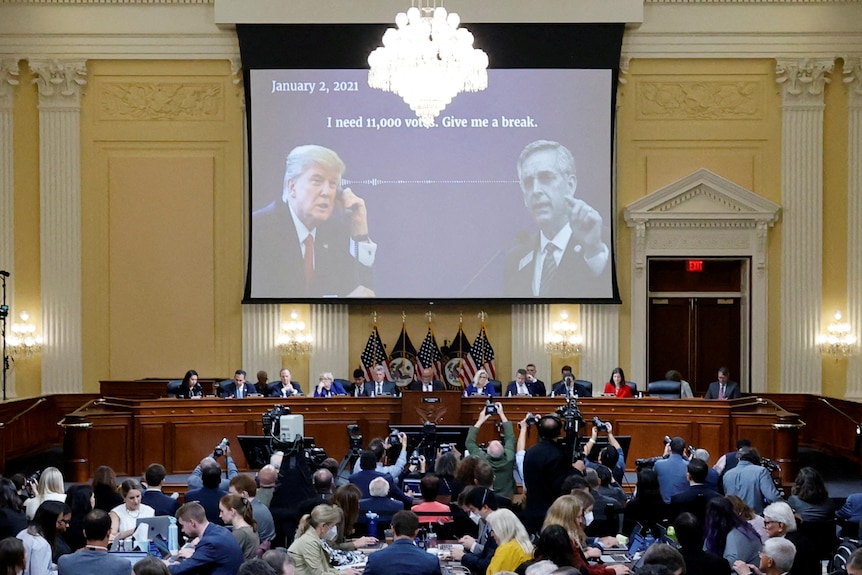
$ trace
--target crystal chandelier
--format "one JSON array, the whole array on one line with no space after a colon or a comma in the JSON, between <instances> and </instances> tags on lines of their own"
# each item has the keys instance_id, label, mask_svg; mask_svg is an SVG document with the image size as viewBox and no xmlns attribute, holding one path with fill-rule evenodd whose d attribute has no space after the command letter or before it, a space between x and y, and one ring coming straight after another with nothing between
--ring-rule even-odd
<instances>
[{"instance_id":1,"label":"crystal chandelier","mask_svg":"<svg viewBox=\"0 0 862 575\"><path fill-rule=\"evenodd\" d=\"M305 332L306 326L304 322L298 320L298 314L294 311L290 314L291 320L281 324L281 332L276 341L277 346L283 354L297 357L310 353L312 346L312 339L311 335Z\"/></svg>"},{"instance_id":2,"label":"crystal chandelier","mask_svg":"<svg viewBox=\"0 0 862 575\"><path fill-rule=\"evenodd\" d=\"M12 323L11 330L12 334L6 340L10 356L14 359L28 359L41 350L43 341L42 336L36 334L36 326L29 322L30 316L26 311L22 311L19 315L21 322Z\"/></svg>"},{"instance_id":3,"label":"crystal chandelier","mask_svg":"<svg viewBox=\"0 0 862 575\"><path fill-rule=\"evenodd\" d=\"M473 48L473 35L465 28L459 28L460 18L457 13L449 13L441 6L436 6L436 0L419 0L418 8L415 4L405 13L397 13L395 20L397 28L388 28L382 38L383 46L375 49L368 57L369 69L368 83L370 87L392 92L401 97L417 115L423 127L433 127L435 119L457 94L464 92L477 92L487 88L488 56L483 50Z\"/></svg>"},{"instance_id":4,"label":"crystal chandelier","mask_svg":"<svg viewBox=\"0 0 862 575\"><path fill-rule=\"evenodd\" d=\"M827 328L827 333L818 335L817 340L818 345L822 354L832 356L838 359L855 355L857 349L856 345L857 341L857 337L851 333L851 328L850 323L842 320L842 315L840 311L836 311L833 317L835 321L830 324Z\"/></svg>"},{"instance_id":5,"label":"crystal chandelier","mask_svg":"<svg viewBox=\"0 0 862 575\"><path fill-rule=\"evenodd\" d=\"M568 321L568 313L562 312L560 315L562 321L554 322L552 327L553 331L548 337L545 346L546 351L551 354L563 357L568 357L578 355L581 353L582 336L578 333L578 324Z\"/></svg>"}]
</instances>

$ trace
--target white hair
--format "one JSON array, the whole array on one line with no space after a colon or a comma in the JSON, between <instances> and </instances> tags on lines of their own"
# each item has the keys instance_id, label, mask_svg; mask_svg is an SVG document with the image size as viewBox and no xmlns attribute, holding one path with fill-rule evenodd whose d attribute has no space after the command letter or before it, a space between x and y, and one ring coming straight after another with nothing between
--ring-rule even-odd
<instances>
[{"instance_id":1,"label":"white hair","mask_svg":"<svg viewBox=\"0 0 862 575\"><path fill-rule=\"evenodd\" d=\"M789 571L793 565L797 550L794 544L790 541L783 537L774 537L769 539L763 544L762 553L773 560L778 571L783 573Z\"/></svg>"},{"instance_id":2,"label":"white hair","mask_svg":"<svg viewBox=\"0 0 862 575\"><path fill-rule=\"evenodd\" d=\"M390 487L388 483L385 478L381 477L377 477L369 483L369 492L370 496L375 497L386 497L389 493Z\"/></svg>"}]
</instances>

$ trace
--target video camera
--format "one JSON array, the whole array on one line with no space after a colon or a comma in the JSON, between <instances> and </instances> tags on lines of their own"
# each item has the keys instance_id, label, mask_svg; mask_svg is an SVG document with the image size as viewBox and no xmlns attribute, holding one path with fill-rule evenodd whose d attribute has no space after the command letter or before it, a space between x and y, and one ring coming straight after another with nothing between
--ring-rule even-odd
<instances>
[{"instance_id":1,"label":"video camera","mask_svg":"<svg viewBox=\"0 0 862 575\"><path fill-rule=\"evenodd\" d=\"M229 440L225 436L218 445L214 447L213 452L213 456L217 458L223 456L227 447L229 446Z\"/></svg>"},{"instance_id":2,"label":"video camera","mask_svg":"<svg viewBox=\"0 0 862 575\"><path fill-rule=\"evenodd\" d=\"M351 424L347 426L347 431L349 442L349 451L358 454L362 451L362 442L363 438L359 424Z\"/></svg>"},{"instance_id":3,"label":"video camera","mask_svg":"<svg viewBox=\"0 0 862 575\"><path fill-rule=\"evenodd\" d=\"M262 413L262 425L264 434L270 437L279 437L280 433L280 419L283 415L287 415L291 413L290 408L276 403L269 411Z\"/></svg>"},{"instance_id":4,"label":"video camera","mask_svg":"<svg viewBox=\"0 0 862 575\"><path fill-rule=\"evenodd\" d=\"M563 422L563 430L567 436L573 434L575 435L579 433L580 427L584 422L583 418L575 398L570 398L566 404L557 408L556 412L560 417Z\"/></svg>"}]
</instances>

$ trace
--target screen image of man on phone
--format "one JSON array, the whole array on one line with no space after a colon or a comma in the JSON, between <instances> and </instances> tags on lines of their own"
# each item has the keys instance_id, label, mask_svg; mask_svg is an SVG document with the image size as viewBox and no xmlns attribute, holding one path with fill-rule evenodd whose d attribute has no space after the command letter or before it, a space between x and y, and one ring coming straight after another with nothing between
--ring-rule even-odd
<instances>
[{"instance_id":1,"label":"screen image of man on phone","mask_svg":"<svg viewBox=\"0 0 862 575\"><path fill-rule=\"evenodd\" d=\"M342 175L347 167L335 151L318 145L302 145L295 148L287 155L282 197L254 213L252 219L252 281L254 297L373 297L373 268L377 245L370 239L365 202L349 188L342 188Z\"/></svg>"}]
</instances>

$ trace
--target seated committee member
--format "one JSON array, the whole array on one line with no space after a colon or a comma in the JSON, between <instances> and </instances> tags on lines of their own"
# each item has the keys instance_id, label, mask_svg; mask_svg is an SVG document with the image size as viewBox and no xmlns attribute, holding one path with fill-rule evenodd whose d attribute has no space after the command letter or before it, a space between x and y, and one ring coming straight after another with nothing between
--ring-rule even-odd
<instances>
[{"instance_id":1,"label":"seated committee member","mask_svg":"<svg viewBox=\"0 0 862 575\"><path fill-rule=\"evenodd\" d=\"M243 561L243 553L239 544L229 530L224 527L209 522L203 507L198 502L189 502L181 506L177 512L177 522L182 530L190 540L198 539L194 546L186 546L181 549L178 555L181 561L176 563L174 559L165 560L172 575L206 573L210 575L235 575Z\"/></svg>"},{"instance_id":2,"label":"seated committee member","mask_svg":"<svg viewBox=\"0 0 862 575\"><path fill-rule=\"evenodd\" d=\"M315 389L314 397L328 397L340 395L347 395L346 391L340 383L334 381L333 374L330 372L324 372L319 377L319 381Z\"/></svg>"},{"instance_id":3,"label":"seated committee member","mask_svg":"<svg viewBox=\"0 0 862 575\"><path fill-rule=\"evenodd\" d=\"M515 375L515 379L507 385L506 392L506 397L521 396L535 396L539 393L533 385L532 382L527 381L527 373L525 369L518 369Z\"/></svg>"},{"instance_id":4,"label":"seated committee member","mask_svg":"<svg viewBox=\"0 0 862 575\"><path fill-rule=\"evenodd\" d=\"M440 575L441 567L437 557L418 548L414 543L414 539L417 535L419 530L419 518L412 511L398 511L392 519L392 527L394 538L392 544L386 548L371 554L363 571L364 575Z\"/></svg>"},{"instance_id":5,"label":"seated committee member","mask_svg":"<svg viewBox=\"0 0 862 575\"><path fill-rule=\"evenodd\" d=\"M372 278L377 245L370 239L365 202L349 188L340 189L345 165L333 150L317 145L302 145L291 150L287 157L281 197L252 215L252 237L251 288L253 297L307 297L328 296L373 297Z\"/></svg>"},{"instance_id":6,"label":"seated committee member","mask_svg":"<svg viewBox=\"0 0 862 575\"><path fill-rule=\"evenodd\" d=\"M497 395L493 385L489 384L489 378L488 373L483 369L479 369L474 375L472 383L466 386L464 393L465 397L476 395L484 395L492 397Z\"/></svg>"},{"instance_id":7,"label":"seated committee member","mask_svg":"<svg viewBox=\"0 0 862 575\"><path fill-rule=\"evenodd\" d=\"M356 397L373 397L374 395L373 385L365 380L364 370L358 368L353 371L351 385L349 391L349 395Z\"/></svg>"},{"instance_id":8,"label":"seated committee member","mask_svg":"<svg viewBox=\"0 0 862 575\"><path fill-rule=\"evenodd\" d=\"M227 398L237 398L239 399L251 396L257 395L257 391L254 385L250 382L246 381L246 371L239 369L235 372L233 381L223 385L220 389L220 397Z\"/></svg>"},{"instance_id":9,"label":"seated committee member","mask_svg":"<svg viewBox=\"0 0 862 575\"><path fill-rule=\"evenodd\" d=\"M132 567L129 560L107 552L109 543L112 519L103 510L95 509L88 513L84 520L84 531L87 542L86 546L77 552L61 556L58 560L59 571L65 575L91 575L97 573L101 575L129 575Z\"/></svg>"},{"instance_id":10,"label":"seated committee member","mask_svg":"<svg viewBox=\"0 0 862 575\"><path fill-rule=\"evenodd\" d=\"M603 394L610 397L612 395L618 398L629 398L633 397L632 390L626 383L624 371L619 366L613 369L611 377L605 386Z\"/></svg>"},{"instance_id":11,"label":"seated committee member","mask_svg":"<svg viewBox=\"0 0 862 575\"><path fill-rule=\"evenodd\" d=\"M375 367L373 375L374 379L373 384L374 389L373 393L375 396L388 395L397 395L397 385L393 382L385 379L386 374L383 366L379 365Z\"/></svg>"},{"instance_id":12,"label":"seated committee member","mask_svg":"<svg viewBox=\"0 0 862 575\"><path fill-rule=\"evenodd\" d=\"M710 383L704 399L717 399L721 400L736 399L742 396L739 387L739 383L729 380L729 371L725 366L718 369L718 381Z\"/></svg>"},{"instance_id":13,"label":"seated committee member","mask_svg":"<svg viewBox=\"0 0 862 575\"><path fill-rule=\"evenodd\" d=\"M564 366L562 370L563 374L563 379L555 384L552 390L552 395L556 396L571 397L575 396L582 397L587 397L591 396L591 391L576 381L570 366Z\"/></svg>"},{"instance_id":14,"label":"seated committee member","mask_svg":"<svg viewBox=\"0 0 862 575\"><path fill-rule=\"evenodd\" d=\"M604 294L610 284L610 251L603 237L604 230L601 214L584 201L575 197L577 186L575 161L572 152L558 142L539 140L530 144L521 152L517 168L525 205L539 229L539 233L533 235L513 248L506 257L503 278L504 293L508 297L590 297Z\"/></svg>"},{"instance_id":15,"label":"seated committee member","mask_svg":"<svg viewBox=\"0 0 862 575\"><path fill-rule=\"evenodd\" d=\"M282 397L301 396L303 393L299 383L291 380L291 371L287 368L282 368L279 373L280 381L272 383L267 386L268 395L271 397Z\"/></svg>"},{"instance_id":16,"label":"seated committee member","mask_svg":"<svg viewBox=\"0 0 862 575\"><path fill-rule=\"evenodd\" d=\"M443 391L445 388L443 383L433 377L433 368L423 368L420 377L420 381L414 381L408 384L407 390L429 392Z\"/></svg>"},{"instance_id":17,"label":"seated committee member","mask_svg":"<svg viewBox=\"0 0 862 575\"><path fill-rule=\"evenodd\" d=\"M198 373L194 370L188 370L184 376L180 385L176 392L176 397L185 399L192 398L198 398L203 397L203 391L202 387L198 381Z\"/></svg>"}]
</instances>

